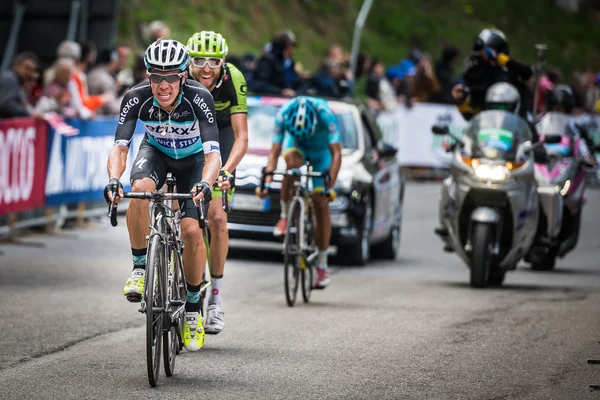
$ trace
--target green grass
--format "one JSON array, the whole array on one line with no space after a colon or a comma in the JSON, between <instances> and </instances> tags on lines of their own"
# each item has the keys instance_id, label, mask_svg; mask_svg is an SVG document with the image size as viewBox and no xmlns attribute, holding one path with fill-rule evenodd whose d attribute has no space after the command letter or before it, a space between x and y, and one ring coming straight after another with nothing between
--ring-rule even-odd
<instances>
[{"instance_id":1,"label":"green grass","mask_svg":"<svg viewBox=\"0 0 600 400\"><path fill-rule=\"evenodd\" d=\"M545 42L548 46L548 64L560 67L567 79L575 69L600 69L600 13L583 12L575 17L553 6L553 0L508 0L493 2L486 0L375 0L362 35L361 50L390 64L396 63L407 56L410 42L415 40L436 59L445 45L452 44L460 48L463 56L467 55L478 32L485 27L496 27L507 33L513 58L532 63L535 59L534 44ZM263 44L269 41L273 33L282 28L292 29L297 34L299 45L295 58L310 70L316 70L329 43L338 42L350 51L355 19L363 0L254 0L250 2L239 0L208 1L204 0L132 0L122 2L122 14L119 40L140 49L142 45L138 32L138 25L157 19L165 20L170 26L173 38L185 43L193 32L205 29L219 31L227 38L231 54L240 55L247 51L259 53Z\"/></svg>"}]
</instances>

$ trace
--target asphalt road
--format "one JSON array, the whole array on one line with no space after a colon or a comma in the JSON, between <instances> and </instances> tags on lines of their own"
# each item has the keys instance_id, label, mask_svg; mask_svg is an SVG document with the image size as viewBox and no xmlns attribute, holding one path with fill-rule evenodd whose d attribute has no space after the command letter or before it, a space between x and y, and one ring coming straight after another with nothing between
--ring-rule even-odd
<instances>
[{"instance_id":1,"label":"asphalt road","mask_svg":"<svg viewBox=\"0 0 600 400\"><path fill-rule=\"evenodd\" d=\"M205 348L196 353L181 352L174 377L166 378L162 369L158 388L149 388L146 375L144 316L120 294L130 268L130 255L123 217L119 228L113 228L105 221L57 235L36 235L23 238L29 245L0 244L0 399L163 399L167 398L268 399L598 399L600 394L588 391L588 384L600 382L600 366L585 363L588 358L600 358L600 214L600 192L590 190L581 241L576 251L559 262L555 273L534 273L524 265L508 275L502 289L472 290L468 285L468 269L453 255L444 253L432 230L436 222L438 184L409 184L405 201L401 259L397 262L374 262L366 268L332 268L331 287L314 293L311 304L287 308L284 298L280 255L248 248L236 250L227 266L223 290L226 327L220 335L207 337Z\"/></svg>"}]
</instances>

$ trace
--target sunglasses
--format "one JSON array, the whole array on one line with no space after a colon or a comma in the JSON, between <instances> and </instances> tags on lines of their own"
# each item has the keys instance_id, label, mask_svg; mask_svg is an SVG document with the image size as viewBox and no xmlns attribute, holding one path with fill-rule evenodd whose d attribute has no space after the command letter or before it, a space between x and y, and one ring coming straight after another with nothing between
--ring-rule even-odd
<instances>
[{"instance_id":1,"label":"sunglasses","mask_svg":"<svg viewBox=\"0 0 600 400\"><path fill-rule=\"evenodd\" d=\"M147 75L151 82L158 84L165 80L170 84L177 82L180 80L184 73L172 74L165 74L153 73L147 72Z\"/></svg>"},{"instance_id":2,"label":"sunglasses","mask_svg":"<svg viewBox=\"0 0 600 400\"><path fill-rule=\"evenodd\" d=\"M193 65L199 68L203 68L208 62L209 67L212 68L216 68L220 67L223 63L223 59L221 58L217 58L197 57L193 57L192 60Z\"/></svg>"}]
</instances>

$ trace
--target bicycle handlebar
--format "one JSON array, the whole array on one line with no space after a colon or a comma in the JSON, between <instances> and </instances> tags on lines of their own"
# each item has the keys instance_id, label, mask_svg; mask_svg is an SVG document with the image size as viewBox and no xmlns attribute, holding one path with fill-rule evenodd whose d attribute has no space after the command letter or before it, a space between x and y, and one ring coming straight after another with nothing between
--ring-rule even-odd
<instances>
[{"instance_id":1,"label":"bicycle handlebar","mask_svg":"<svg viewBox=\"0 0 600 400\"><path fill-rule=\"evenodd\" d=\"M171 200L189 200L193 199L194 195L190 193L167 193L160 191L155 191L151 192L124 192L122 198L129 198L150 200L159 201L170 199ZM109 205L108 216L113 227L117 227L117 204L114 203L118 193L114 191L112 192L113 200ZM206 225L206 220L204 214L204 201L202 198L196 206L198 213L198 220L200 228L204 229Z\"/></svg>"},{"instance_id":2,"label":"bicycle handlebar","mask_svg":"<svg viewBox=\"0 0 600 400\"><path fill-rule=\"evenodd\" d=\"M329 188L329 183L330 179L329 170L322 172L301 172L299 168L295 168L283 170L266 171L266 167L263 167L262 172L260 187L261 193L265 188L265 181L267 176L279 175L299 177L315 177L324 179L324 184L325 188Z\"/></svg>"}]
</instances>

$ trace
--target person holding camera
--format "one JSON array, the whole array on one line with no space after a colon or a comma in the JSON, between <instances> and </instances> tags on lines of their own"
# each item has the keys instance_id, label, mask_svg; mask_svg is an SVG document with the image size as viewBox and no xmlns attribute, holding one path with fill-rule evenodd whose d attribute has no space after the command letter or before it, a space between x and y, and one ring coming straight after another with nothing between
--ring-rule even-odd
<instances>
[{"instance_id":1,"label":"person holding camera","mask_svg":"<svg viewBox=\"0 0 600 400\"><path fill-rule=\"evenodd\" d=\"M503 32L496 29L483 29L475 40L472 54L468 61L463 77L463 83L455 85L451 92L452 96L464 118L469 120L484 108L486 90L495 83L500 82L510 83L519 91L523 104L529 104L528 99L527 81L533 76L534 72L530 66L511 59L508 42ZM522 107L519 113L523 118L527 119L527 107Z\"/></svg>"}]
</instances>

